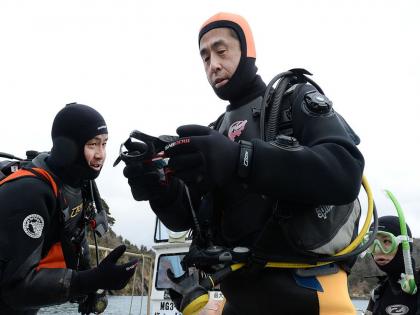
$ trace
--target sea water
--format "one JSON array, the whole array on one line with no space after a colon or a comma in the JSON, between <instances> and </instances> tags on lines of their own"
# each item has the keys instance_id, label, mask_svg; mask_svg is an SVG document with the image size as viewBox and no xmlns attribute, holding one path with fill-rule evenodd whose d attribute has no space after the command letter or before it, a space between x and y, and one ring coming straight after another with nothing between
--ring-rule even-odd
<instances>
[{"instance_id":1,"label":"sea water","mask_svg":"<svg viewBox=\"0 0 420 315\"><path fill-rule=\"evenodd\" d=\"M139 296L134 296L133 298L130 296L108 296L108 306L103 314L116 315L147 315L147 296L143 297ZM66 303L61 305L43 308L38 312L38 315L48 315L52 314L71 315L81 315L78 312L78 304L70 303ZM131 312L130 309L130 304L131 306Z\"/></svg>"},{"instance_id":2,"label":"sea water","mask_svg":"<svg viewBox=\"0 0 420 315\"><path fill-rule=\"evenodd\" d=\"M108 306L103 314L116 315L147 315L147 297L134 296L132 299L131 296L108 296ZM77 304L66 303L61 305L41 309L38 314L41 315L59 314L64 315L74 315L81 314L77 312L78 306ZM365 300L353 299L353 303L355 307L358 311L357 314L362 314L361 310L365 310L369 301ZM131 312L130 309L130 304L131 306Z\"/></svg>"}]
</instances>

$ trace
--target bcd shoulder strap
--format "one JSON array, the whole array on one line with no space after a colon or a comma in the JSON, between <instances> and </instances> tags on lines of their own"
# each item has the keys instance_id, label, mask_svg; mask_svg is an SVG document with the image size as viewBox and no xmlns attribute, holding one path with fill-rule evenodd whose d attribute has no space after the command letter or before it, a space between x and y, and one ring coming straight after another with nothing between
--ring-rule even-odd
<instances>
[{"instance_id":1,"label":"bcd shoulder strap","mask_svg":"<svg viewBox=\"0 0 420 315\"><path fill-rule=\"evenodd\" d=\"M225 113L222 113L217 119L217 120L209 124L209 127L213 129L218 130L221 125L222 122L225 115Z\"/></svg>"},{"instance_id":2,"label":"bcd shoulder strap","mask_svg":"<svg viewBox=\"0 0 420 315\"><path fill-rule=\"evenodd\" d=\"M2 180L0 182L0 186L4 184L5 183L10 182L16 180L20 178L28 177L32 177L37 178L43 181L48 183L51 187L53 191L55 197L58 198L59 194L59 189L57 184L53 177L54 176L47 171L41 168L22 168L8 176Z\"/></svg>"}]
</instances>

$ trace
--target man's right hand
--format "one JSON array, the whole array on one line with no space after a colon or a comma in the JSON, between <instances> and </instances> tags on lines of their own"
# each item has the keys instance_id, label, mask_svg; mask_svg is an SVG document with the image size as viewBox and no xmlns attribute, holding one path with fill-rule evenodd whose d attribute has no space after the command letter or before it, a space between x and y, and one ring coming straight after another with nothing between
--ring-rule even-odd
<instances>
[{"instance_id":1,"label":"man's right hand","mask_svg":"<svg viewBox=\"0 0 420 315\"><path fill-rule=\"evenodd\" d=\"M152 200L157 199L165 195L168 189L168 185L161 180L161 175L155 163L147 163L140 162L136 163L132 163L126 166L123 172L124 176L128 178L128 182L131 188L132 194L135 200L139 201Z\"/></svg>"},{"instance_id":2,"label":"man's right hand","mask_svg":"<svg viewBox=\"0 0 420 315\"><path fill-rule=\"evenodd\" d=\"M72 279L72 295L88 294L94 292L95 292L99 289L110 290L119 290L125 287L130 279L133 275L139 260L133 260L127 263L121 265L117 265L117 260L122 256L126 249L126 245L121 245L116 248L107 256L102 260L98 267L87 270L76 272Z\"/></svg>"}]
</instances>

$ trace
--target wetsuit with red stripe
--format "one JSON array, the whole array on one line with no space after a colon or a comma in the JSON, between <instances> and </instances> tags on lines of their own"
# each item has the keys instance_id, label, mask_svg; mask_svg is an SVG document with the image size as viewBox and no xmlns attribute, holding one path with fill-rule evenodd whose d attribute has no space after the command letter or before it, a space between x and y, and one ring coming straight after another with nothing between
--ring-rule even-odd
<instances>
[{"instance_id":1,"label":"wetsuit with red stripe","mask_svg":"<svg viewBox=\"0 0 420 315\"><path fill-rule=\"evenodd\" d=\"M54 189L54 182L45 177L52 173L36 169L38 174L24 173L22 177L9 180L0 185L0 210L1 220L0 237L1 241L0 256L0 314L36 314L40 307L62 303L74 298L71 293L71 280L75 269L89 269L87 243L84 235L83 214L83 202L81 189L63 185ZM76 263L76 249L70 238L80 236L80 243L79 252L85 252Z\"/></svg>"}]
</instances>

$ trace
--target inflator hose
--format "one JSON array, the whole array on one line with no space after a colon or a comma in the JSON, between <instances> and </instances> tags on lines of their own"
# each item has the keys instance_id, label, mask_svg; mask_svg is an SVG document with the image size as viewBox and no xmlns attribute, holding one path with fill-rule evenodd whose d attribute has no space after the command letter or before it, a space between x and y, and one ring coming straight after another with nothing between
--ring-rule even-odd
<instances>
[{"instance_id":1,"label":"inflator hose","mask_svg":"<svg viewBox=\"0 0 420 315\"><path fill-rule=\"evenodd\" d=\"M315 264L295 263L291 262L268 262L265 267L284 268L307 268L316 267L328 264L334 262L346 260L365 251L373 242L375 237L374 236L378 229L378 217L375 205L374 204L372 192L366 177L364 175L362 179L362 184L367 194L368 200L368 209L366 218L363 226L360 232L356 238L345 248L339 252L335 255L328 257L317 258L318 262ZM374 228L372 235L369 240L364 245L357 248L361 243L369 228L372 218L373 215L374 220L373 224Z\"/></svg>"}]
</instances>

